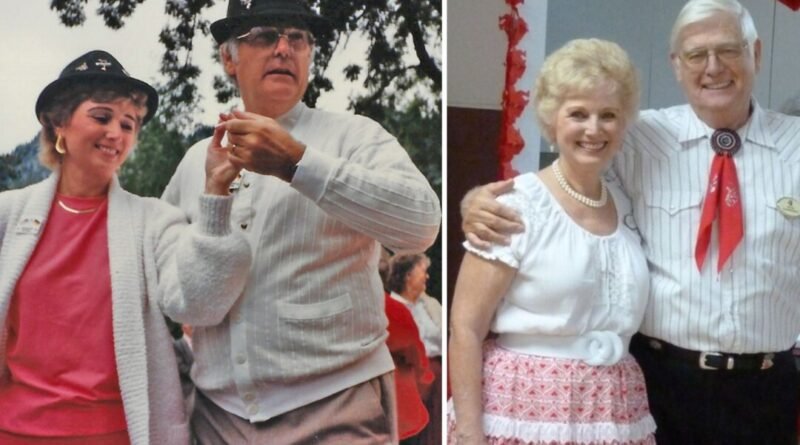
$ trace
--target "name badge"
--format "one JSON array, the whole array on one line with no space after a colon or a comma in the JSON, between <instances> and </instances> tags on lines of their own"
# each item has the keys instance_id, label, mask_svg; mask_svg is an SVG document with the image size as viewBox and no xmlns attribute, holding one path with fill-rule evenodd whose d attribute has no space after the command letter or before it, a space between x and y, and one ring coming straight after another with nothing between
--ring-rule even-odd
<instances>
[{"instance_id":1,"label":"name badge","mask_svg":"<svg viewBox=\"0 0 800 445\"><path fill-rule=\"evenodd\" d=\"M790 197L783 197L778 200L776 204L779 211L785 216L792 219L800 217L800 200Z\"/></svg>"},{"instance_id":2,"label":"name badge","mask_svg":"<svg viewBox=\"0 0 800 445\"><path fill-rule=\"evenodd\" d=\"M37 234L41 229L42 225L40 220L33 218L24 218L17 224L16 229L16 234Z\"/></svg>"}]
</instances>

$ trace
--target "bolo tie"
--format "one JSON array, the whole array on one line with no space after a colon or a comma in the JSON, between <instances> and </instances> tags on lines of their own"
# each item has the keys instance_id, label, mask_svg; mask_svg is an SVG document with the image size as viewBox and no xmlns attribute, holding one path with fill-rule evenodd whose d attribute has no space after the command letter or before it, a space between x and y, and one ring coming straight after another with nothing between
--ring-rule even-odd
<instances>
[{"instance_id":1,"label":"bolo tie","mask_svg":"<svg viewBox=\"0 0 800 445\"><path fill-rule=\"evenodd\" d=\"M718 129L711 135L711 145L715 153L710 172L707 190L704 201L698 233L695 255L698 270L701 270L707 254L714 220L718 218L718 230L719 252L717 268L718 274L744 236L740 189L736 168L733 156L741 149L741 141L739 136L735 131L728 129Z\"/></svg>"}]
</instances>

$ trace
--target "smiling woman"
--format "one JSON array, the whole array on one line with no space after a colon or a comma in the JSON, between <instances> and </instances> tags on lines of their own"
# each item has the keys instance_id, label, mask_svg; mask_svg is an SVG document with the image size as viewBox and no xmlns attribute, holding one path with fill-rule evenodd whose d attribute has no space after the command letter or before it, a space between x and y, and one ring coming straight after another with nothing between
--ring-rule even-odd
<instances>
[{"instance_id":1,"label":"smiling woman","mask_svg":"<svg viewBox=\"0 0 800 445\"><path fill-rule=\"evenodd\" d=\"M143 113L146 108L143 103L137 105L132 98L116 98L109 102L103 103L87 99L80 104L68 121L55 126L56 144L43 142L42 158L50 158L54 151L62 156L60 168L62 174L60 189L62 193L73 196L79 196L86 194L97 196L104 193L115 173L125 160L133 146L142 121Z\"/></svg>"},{"instance_id":2,"label":"smiling woman","mask_svg":"<svg viewBox=\"0 0 800 445\"><path fill-rule=\"evenodd\" d=\"M621 222L631 206L617 182L607 182L602 175L621 146L625 130L637 114L639 87L637 73L625 51L613 42L596 39L574 39L546 58L534 87L534 101L542 132L559 145L560 159L550 167L515 177L514 190L499 199L522 218L525 232L513 235L507 245L494 244L484 250L468 242L455 289L452 311L449 358L453 397L448 419L450 444L550 444L585 443L654 444L655 424L649 412L643 374L626 348L642 320L647 301L648 277L645 259L636 234ZM489 331L497 335L484 342ZM606 385L618 389L606 392Z\"/></svg>"},{"instance_id":3,"label":"smiling woman","mask_svg":"<svg viewBox=\"0 0 800 445\"><path fill-rule=\"evenodd\" d=\"M141 127L154 116L159 96L150 85L130 76L112 54L95 49L74 60L40 94L35 107L42 126L40 160L54 172L48 179L23 189L0 193L0 309L0 332L7 333L0 354L0 444L76 443L98 445L188 444L187 418L171 341L161 310L180 314L186 299L225 299L228 291L238 294L250 262L249 246L240 235L231 234L229 217L232 198L223 196L238 173L219 146L209 146L206 168L206 195L199 200L204 222L190 228L183 213L164 203L132 195L121 189L115 174L135 145ZM198 248L213 255L197 255Z\"/></svg>"}]
</instances>

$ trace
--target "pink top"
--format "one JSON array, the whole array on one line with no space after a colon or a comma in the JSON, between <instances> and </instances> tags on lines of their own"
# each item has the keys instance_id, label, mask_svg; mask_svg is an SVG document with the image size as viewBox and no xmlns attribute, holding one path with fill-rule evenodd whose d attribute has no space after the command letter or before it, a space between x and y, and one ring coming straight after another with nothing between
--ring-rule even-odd
<instances>
[{"instance_id":1,"label":"pink top","mask_svg":"<svg viewBox=\"0 0 800 445\"><path fill-rule=\"evenodd\" d=\"M127 429L116 368L112 324L112 309L107 227L107 198L79 198L57 195L41 238L18 282L8 311L6 357L10 378L0 382L0 430L31 436L91 436L123 431ZM87 212L75 212L79 210L95 209Z\"/></svg>"}]
</instances>

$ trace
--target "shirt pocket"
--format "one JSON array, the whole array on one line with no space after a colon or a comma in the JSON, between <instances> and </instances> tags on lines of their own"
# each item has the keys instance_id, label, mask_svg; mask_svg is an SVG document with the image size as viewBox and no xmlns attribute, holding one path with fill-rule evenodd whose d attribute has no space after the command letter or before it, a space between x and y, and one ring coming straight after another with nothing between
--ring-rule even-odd
<instances>
[{"instance_id":1,"label":"shirt pocket","mask_svg":"<svg viewBox=\"0 0 800 445\"><path fill-rule=\"evenodd\" d=\"M786 247L800 245L800 218L786 215L778 204L779 200L786 197L793 198L795 207L800 207L800 199L796 198L797 191L783 194L778 193L765 197L765 210L763 215L756 215L754 221L745 221L746 227L748 227L747 236L752 237L755 245L765 249L764 254L767 257L780 264L797 264L800 259L800 249Z\"/></svg>"},{"instance_id":2,"label":"shirt pocket","mask_svg":"<svg viewBox=\"0 0 800 445\"><path fill-rule=\"evenodd\" d=\"M664 261L683 261L694 256L694 246L701 214L701 208L704 193L699 191L681 190L656 190L644 190L642 195L644 203L641 215L636 215L639 228L650 252L660 252L666 255Z\"/></svg>"}]
</instances>

